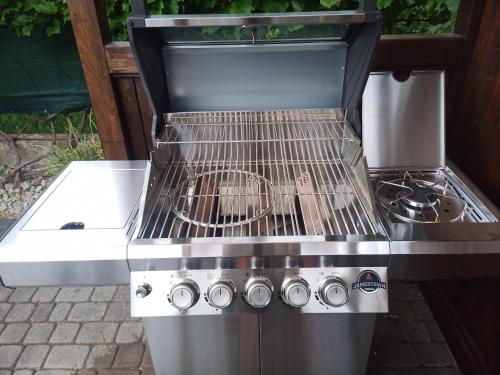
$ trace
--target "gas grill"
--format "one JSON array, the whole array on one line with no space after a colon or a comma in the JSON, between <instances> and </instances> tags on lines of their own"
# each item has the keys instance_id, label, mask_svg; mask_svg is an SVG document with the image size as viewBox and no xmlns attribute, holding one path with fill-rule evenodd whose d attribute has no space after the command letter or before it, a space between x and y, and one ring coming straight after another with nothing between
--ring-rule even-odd
<instances>
[{"instance_id":1,"label":"gas grill","mask_svg":"<svg viewBox=\"0 0 500 375\"><path fill-rule=\"evenodd\" d=\"M495 207L444 158L443 74L439 72L415 72L405 81L395 80L390 73L369 74L373 52L380 33L381 18L372 1L366 1L355 11L252 15L148 16L142 1L132 1L134 15L129 20L130 41L154 115L152 126L153 149L149 162L73 162L0 242L0 274L5 285L66 285L131 283L131 316L143 318L156 374L363 374L366 366L376 314L388 312L388 276L406 279L478 275L477 266L470 266L471 258L491 273L499 271L485 265L499 256L500 231ZM367 80L362 112L359 105Z\"/></svg>"}]
</instances>

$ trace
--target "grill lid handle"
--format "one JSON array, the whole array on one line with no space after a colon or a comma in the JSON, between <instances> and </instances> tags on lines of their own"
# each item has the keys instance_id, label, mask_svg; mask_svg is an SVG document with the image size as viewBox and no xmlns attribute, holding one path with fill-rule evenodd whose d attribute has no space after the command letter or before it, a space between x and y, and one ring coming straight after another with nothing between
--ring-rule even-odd
<instances>
[{"instance_id":1,"label":"grill lid handle","mask_svg":"<svg viewBox=\"0 0 500 375\"><path fill-rule=\"evenodd\" d=\"M69 230L84 229L85 226L83 222L70 222L68 223L67 223L62 226L61 226L60 230Z\"/></svg>"}]
</instances>

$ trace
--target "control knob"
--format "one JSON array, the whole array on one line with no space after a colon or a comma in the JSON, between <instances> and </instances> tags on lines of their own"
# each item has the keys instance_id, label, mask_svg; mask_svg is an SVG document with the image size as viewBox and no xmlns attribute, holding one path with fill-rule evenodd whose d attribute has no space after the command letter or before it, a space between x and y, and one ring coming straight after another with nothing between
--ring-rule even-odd
<instances>
[{"instance_id":1,"label":"control knob","mask_svg":"<svg viewBox=\"0 0 500 375\"><path fill-rule=\"evenodd\" d=\"M234 285L231 281L222 280L218 280L210 285L207 291L207 297L208 301L213 307L221 309L228 307L233 301L236 289Z\"/></svg>"},{"instance_id":2,"label":"control knob","mask_svg":"<svg viewBox=\"0 0 500 375\"><path fill-rule=\"evenodd\" d=\"M309 300L310 296L310 291L309 287L307 283L304 279L300 278L292 278L294 279L285 280L282 286L281 293L283 301L289 306L299 308L305 306Z\"/></svg>"},{"instance_id":3,"label":"control knob","mask_svg":"<svg viewBox=\"0 0 500 375\"><path fill-rule=\"evenodd\" d=\"M137 287L136 292L135 290L136 297L140 298L144 298L148 296L151 293L152 289L151 285L147 283L145 283Z\"/></svg>"},{"instance_id":4,"label":"control knob","mask_svg":"<svg viewBox=\"0 0 500 375\"><path fill-rule=\"evenodd\" d=\"M347 286L344 281L338 278L334 277L330 277L323 280L320 285L319 292L319 296L322 302L330 306L335 307L339 307L343 305L347 302L348 298L348 290Z\"/></svg>"},{"instance_id":5,"label":"control knob","mask_svg":"<svg viewBox=\"0 0 500 375\"><path fill-rule=\"evenodd\" d=\"M246 284L244 296L247 303L251 306L258 309L266 307L270 302L272 297L273 287L272 283L268 278L264 277L259 277L255 278L250 278Z\"/></svg>"},{"instance_id":6,"label":"control knob","mask_svg":"<svg viewBox=\"0 0 500 375\"><path fill-rule=\"evenodd\" d=\"M186 310L193 306L197 301L199 297L199 290L197 284L193 281L188 279L184 279L175 284L171 289L169 296L170 303L179 310Z\"/></svg>"}]
</instances>

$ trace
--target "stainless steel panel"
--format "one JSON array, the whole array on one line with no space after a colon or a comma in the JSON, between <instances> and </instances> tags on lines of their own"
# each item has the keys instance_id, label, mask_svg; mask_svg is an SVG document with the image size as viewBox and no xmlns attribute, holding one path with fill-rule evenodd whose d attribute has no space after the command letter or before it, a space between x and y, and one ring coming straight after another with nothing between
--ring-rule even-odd
<instances>
[{"instance_id":1,"label":"stainless steel panel","mask_svg":"<svg viewBox=\"0 0 500 375\"><path fill-rule=\"evenodd\" d=\"M70 222L83 222L86 229L123 229L129 220L141 191L144 174L143 169L71 168L67 173L63 175L58 183L58 187L46 198L22 228L23 231L32 230L58 230L63 225Z\"/></svg>"},{"instance_id":2,"label":"stainless steel panel","mask_svg":"<svg viewBox=\"0 0 500 375\"><path fill-rule=\"evenodd\" d=\"M192 46L188 45L164 47L162 51L169 94L171 112L224 111L250 111L284 109L319 108L341 108L347 46L346 42L332 42L263 44L233 46L229 45Z\"/></svg>"},{"instance_id":3,"label":"stainless steel panel","mask_svg":"<svg viewBox=\"0 0 500 375\"><path fill-rule=\"evenodd\" d=\"M196 27L219 26L260 25L289 25L347 23L375 22L379 16L377 12L362 12L358 10L351 11L320 12L286 13L270 13L261 15L245 14L239 14L231 15L227 14L213 15L156 15L145 18L145 27Z\"/></svg>"},{"instance_id":4,"label":"stainless steel panel","mask_svg":"<svg viewBox=\"0 0 500 375\"><path fill-rule=\"evenodd\" d=\"M363 126L362 133L362 143L369 168L404 168L417 167L422 169L443 167L445 163L445 112L444 89L444 72L440 71L412 72L407 81L399 82L390 72L378 73L372 73L369 77L363 96L362 107Z\"/></svg>"},{"instance_id":5,"label":"stainless steel panel","mask_svg":"<svg viewBox=\"0 0 500 375\"><path fill-rule=\"evenodd\" d=\"M271 269L267 268L255 269L248 269L256 265L246 264L247 269L233 269L161 271L131 272L131 303L132 315L137 317L158 316L226 315L246 313L272 314L282 312L311 314L312 313L328 314L337 313L381 313L388 312L387 289L380 288L374 293L364 293L358 289L353 289L352 286L357 280L358 275L367 268L344 268L340 267L320 268L305 268ZM264 309L256 310L247 305L242 298L245 285L249 278L256 277L268 277L274 287L274 293L270 304ZM285 279L300 277L308 283L311 293L311 297L306 305L300 308L292 310L281 301L280 296L281 287ZM169 303L168 298L171 288L181 279L190 279L198 286L201 295L196 304L187 310L181 311L175 308ZM330 307L320 302L317 296L321 283L327 277L335 277L341 279L347 284L349 296L347 303L339 307ZM230 280L236 288L236 296L231 305L224 309L218 309L211 306L206 299L206 293L213 280ZM135 295L136 287L146 283L152 287L151 294L141 299ZM373 267L369 268L380 276L382 282L387 282L387 269L383 267Z\"/></svg>"},{"instance_id":6,"label":"stainless steel panel","mask_svg":"<svg viewBox=\"0 0 500 375\"><path fill-rule=\"evenodd\" d=\"M260 318L262 369L261 375L330 375L334 374L349 375L361 375L365 374L373 334L375 319L375 314L361 314L303 315L284 313L282 314L265 315Z\"/></svg>"},{"instance_id":7,"label":"stainless steel panel","mask_svg":"<svg viewBox=\"0 0 500 375\"><path fill-rule=\"evenodd\" d=\"M217 240L203 241L199 243L194 239L180 243L167 239L145 240L132 240L128 248L128 256L131 269L135 271L172 269L171 265L178 264L179 260L186 262L200 262L210 258L222 258L228 261L247 263L246 260L258 256L269 260L274 259L274 264L285 264L287 257L298 257L314 264L320 264L325 259L331 259L333 264L342 259L346 266L366 265L363 261L364 257L379 257L384 263L390 254L388 241L385 237L373 236L327 236L305 237L292 237L272 239L238 238L234 241L219 244Z\"/></svg>"},{"instance_id":8,"label":"stainless steel panel","mask_svg":"<svg viewBox=\"0 0 500 375\"><path fill-rule=\"evenodd\" d=\"M129 271L127 261L127 245L133 232L134 226L138 211L138 203L144 180L145 161L99 161L95 162L72 162L18 221L0 243L0 277L7 286L52 285L87 285L121 283L127 283L129 279ZM82 221L89 226L84 229L66 230L57 229L68 221Z\"/></svg>"},{"instance_id":9,"label":"stainless steel panel","mask_svg":"<svg viewBox=\"0 0 500 375\"><path fill-rule=\"evenodd\" d=\"M257 315L238 315L236 316L190 317L144 318L144 323L146 336L149 344L156 374L167 375L231 375L235 374L246 375L260 375L259 354L259 331Z\"/></svg>"},{"instance_id":10,"label":"stainless steel panel","mask_svg":"<svg viewBox=\"0 0 500 375\"><path fill-rule=\"evenodd\" d=\"M408 280L426 280L442 278L462 278L495 277L500 276L500 269L497 264L500 259L500 225L498 221L499 211L456 166L448 162L449 167L444 168L439 171L446 175L450 185L456 194L467 203L467 214L464 221L451 223L402 223L392 222L382 208L384 220L387 224L390 239L391 257L389 267L389 277L393 279Z\"/></svg>"}]
</instances>

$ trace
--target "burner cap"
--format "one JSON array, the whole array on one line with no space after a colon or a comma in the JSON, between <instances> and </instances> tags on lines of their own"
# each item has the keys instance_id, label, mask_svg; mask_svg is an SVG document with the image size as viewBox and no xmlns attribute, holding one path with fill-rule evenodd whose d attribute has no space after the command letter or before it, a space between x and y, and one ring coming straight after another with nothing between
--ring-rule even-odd
<instances>
[{"instance_id":1,"label":"burner cap","mask_svg":"<svg viewBox=\"0 0 500 375\"><path fill-rule=\"evenodd\" d=\"M397 194L397 198L402 200L408 205L416 209L428 208L435 207L438 203L439 195L436 194L436 191L433 187L419 184L414 181L405 181L404 186L407 189L404 189Z\"/></svg>"},{"instance_id":2,"label":"burner cap","mask_svg":"<svg viewBox=\"0 0 500 375\"><path fill-rule=\"evenodd\" d=\"M390 181L381 181L376 191L378 199L393 217L405 222L423 223L454 222L460 220L463 216L465 208L465 202L454 194L448 191L445 185L428 181L412 179L411 177Z\"/></svg>"}]
</instances>

